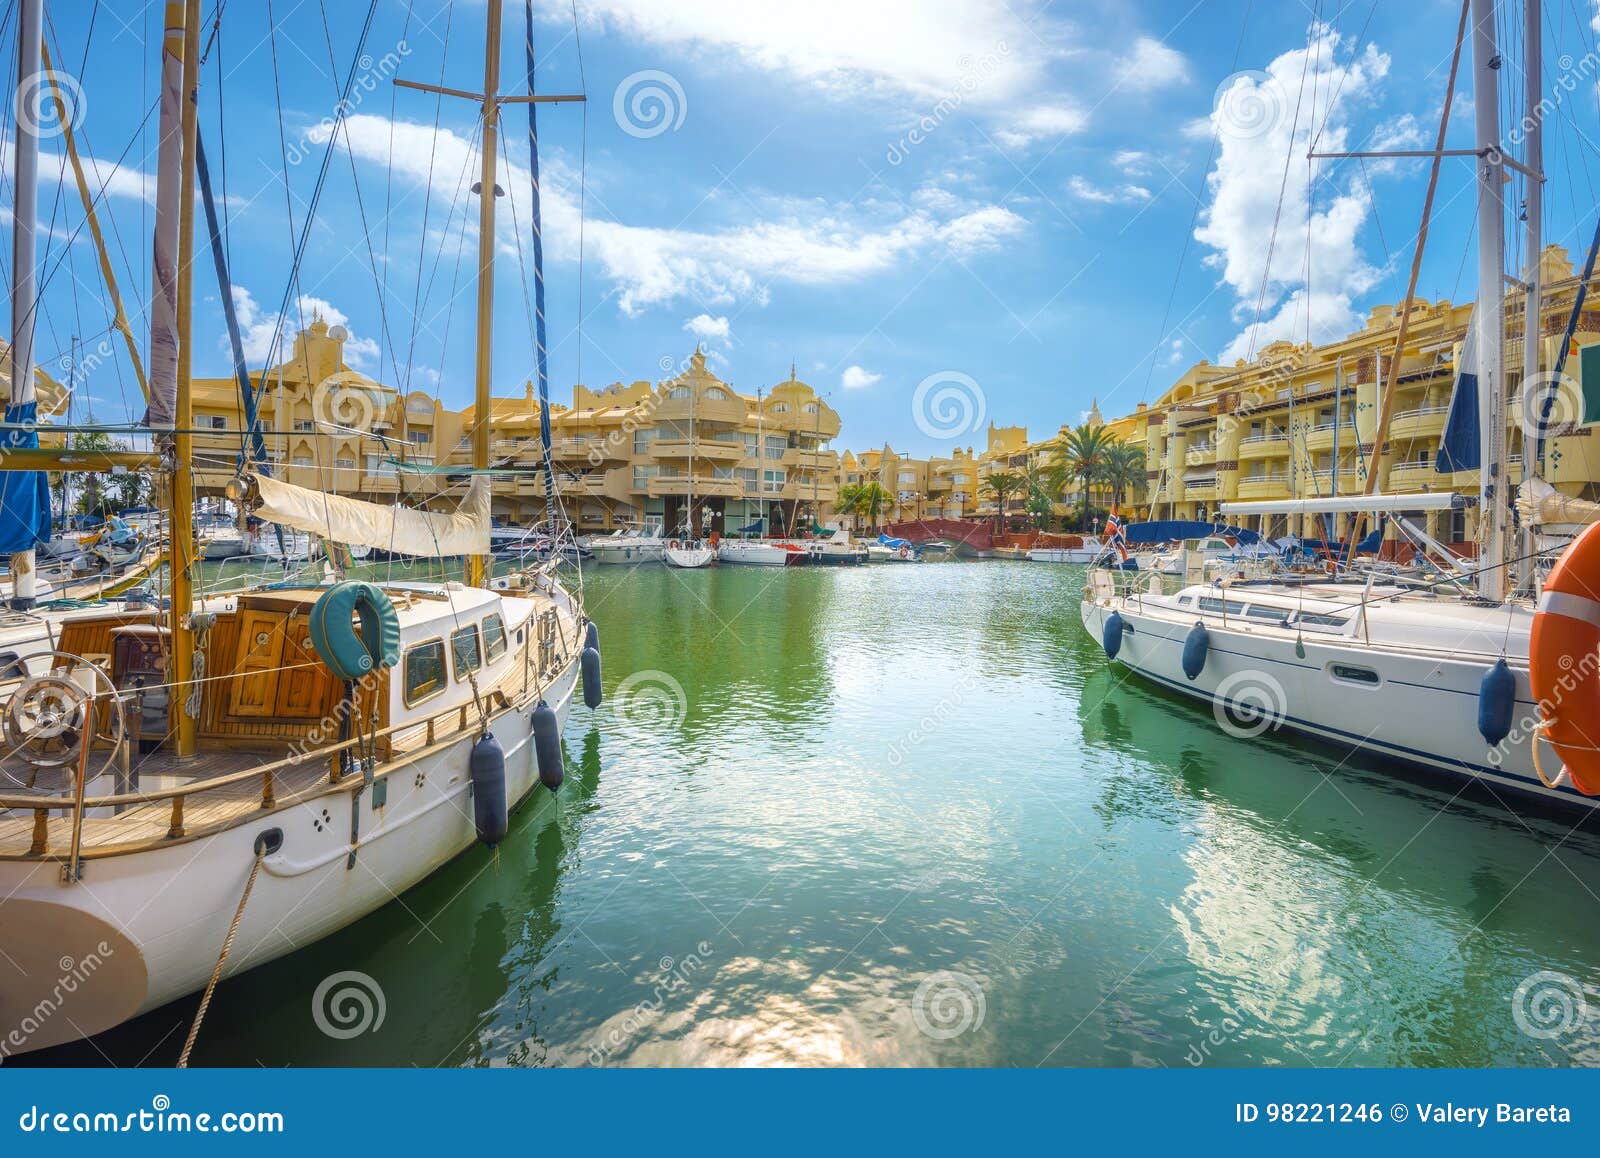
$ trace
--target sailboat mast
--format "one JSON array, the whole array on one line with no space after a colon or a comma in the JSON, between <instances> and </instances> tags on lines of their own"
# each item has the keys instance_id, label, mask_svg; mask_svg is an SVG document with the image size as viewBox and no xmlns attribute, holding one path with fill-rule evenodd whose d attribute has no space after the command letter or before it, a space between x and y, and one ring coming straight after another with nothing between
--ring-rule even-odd
<instances>
[{"instance_id":1,"label":"sailboat mast","mask_svg":"<svg viewBox=\"0 0 1600 1158\"><path fill-rule=\"evenodd\" d=\"M686 488L687 502L686 525L686 539L693 540L697 538L694 509L693 486L695 465L694 442L696 431L696 407L698 388L695 384L696 376L691 368L690 381L689 467Z\"/></svg>"},{"instance_id":2,"label":"sailboat mast","mask_svg":"<svg viewBox=\"0 0 1600 1158\"><path fill-rule=\"evenodd\" d=\"M1539 376L1542 339L1542 112L1541 108L1542 60L1541 0L1524 0L1524 77L1525 133L1523 163L1529 174L1525 175L1525 279L1523 369L1518 415L1526 416L1535 391L1543 393ZM1531 526L1523 530L1519 556L1525 561L1518 569L1519 586L1532 568L1534 537ZM1529 477L1538 467L1535 449L1527 446L1525 416L1521 477Z\"/></svg>"},{"instance_id":3,"label":"sailboat mast","mask_svg":"<svg viewBox=\"0 0 1600 1158\"><path fill-rule=\"evenodd\" d=\"M472 450L474 471L484 471L489 467L491 426L492 331L494 295L493 272L494 267L497 136L500 99L498 94L501 45L502 0L488 0L482 108L482 149L479 192L480 203L478 264L475 415ZM468 560L467 583L472 586L486 585L489 560L484 556L473 556Z\"/></svg>"},{"instance_id":4,"label":"sailboat mast","mask_svg":"<svg viewBox=\"0 0 1600 1158\"><path fill-rule=\"evenodd\" d=\"M37 310L36 257L37 186L39 145L37 111L25 105L39 96L42 49L43 0L21 0L18 17L18 62L14 114L15 137L12 283L11 288L10 410L21 418L24 408L35 402L34 375L34 340ZM37 577L34 551L30 548L12 555L10 570L13 578L12 609L29 610L35 602Z\"/></svg>"},{"instance_id":5,"label":"sailboat mast","mask_svg":"<svg viewBox=\"0 0 1600 1158\"><path fill-rule=\"evenodd\" d=\"M195 644L189 621L193 611L195 550L193 529L194 479L190 467L193 457L192 370L192 328L195 177L195 159L198 139L197 102L201 0L185 0L182 43L181 180L179 187L176 301L177 351L173 449L174 467L171 473L170 550L172 652L177 751L180 757L192 755L196 749L197 720L182 707L194 672Z\"/></svg>"},{"instance_id":6,"label":"sailboat mast","mask_svg":"<svg viewBox=\"0 0 1600 1158\"><path fill-rule=\"evenodd\" d=\"M1478 299L1476 316L1480 381L1479 412L1481 446L1479 564L1477 584L1480 596L1497 601L1504 599L1507 520L1505 491L1506 395L1504 375L1504 199L1497 82L1501 60L1497 51L1494 0L1471 0L1473 84L1478 175L1477 222L1478 246Z\"/></svg>"}]
</instances>

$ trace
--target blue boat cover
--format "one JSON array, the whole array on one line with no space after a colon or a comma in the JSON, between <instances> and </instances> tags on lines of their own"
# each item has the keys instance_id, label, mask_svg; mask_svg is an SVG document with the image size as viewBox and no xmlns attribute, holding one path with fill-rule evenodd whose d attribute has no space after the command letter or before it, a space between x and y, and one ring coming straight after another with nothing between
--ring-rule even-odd
<instances>
[{"instance_id":1,"label":"blue boat cover","mask_svg":"<svg viewBox=\"0 0 1600 1158\"><path fill-rule=\"evenodd\" d=\"M754 534L760 534L763 530L765 518L759 518L751 523L736 529L735 534L745 535Z\"/></svg>"},{"instance_id":2,"label":"blue boat cover","mask_svg":"<svg viewBox=\"0 0 1600 1158\"><path fill-rule=\"evenodd\" d=\"M32 550L50 541L52 525L47 473L40 471L0 471L0 554L11 554ZM0 436L0 448L31 449L40 446L35 425L37 418L37 402L6 407L5 418L8 428Z\"/></svg>"},{"instance_id":3,"label":"blue boat cover","mask_svg":"<svg viewBox=\"0 0 1600 1158\"><path fill-rule=\"evenodd\" d=\"M1475 312L1470 318L1440 446L1435 459L1435 472L1477 471L1481 468L1481 457Z\"/></svg>"},{"instance_id":4,"label":"blue boat cover","mask_svg":"<svg viewBox=\"0 0 1600 1158\"><path fill-rule=\"evenodd\" d=\"M1261 539L1256 532L1219 523L1185 520L1158 520L1147 522L1129 524L1126 528L1127 541L1131 544L1154 544L1177 540L1198 538L1210 535L1224 535L1235 539L1242 545L1252 545Z\"/></svg>"},{"instance_id":5,"label":"blue boat cover","mask_svg":"<svg viewBox=\"0 0 1600 1158\"><path fill-rule=\"evenodd\" d=\"M915 547L910 541L900 538L892 538L881 532L877 541L880 545L894 549L898 549L901 547Z\"/></svg>"}]
</instances>

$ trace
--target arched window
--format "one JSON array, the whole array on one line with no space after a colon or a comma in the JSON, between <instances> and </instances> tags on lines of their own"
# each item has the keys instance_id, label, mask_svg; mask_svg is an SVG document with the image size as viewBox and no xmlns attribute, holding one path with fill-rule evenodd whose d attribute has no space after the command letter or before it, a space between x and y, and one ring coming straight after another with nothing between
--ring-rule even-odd
<instances>
[{"instance_id":1,"label":"arched window","mask_svg":"<svg viewBox=\"0 0 1600 1158\"><path fill-rule=\"evenodd\" d=\"M803 407L803 413L810 415L816 415L819 411L819 407L817 403L806 403Z\"/></svg>"},{"instance_id":2,"label":"arched window","mask_svg":"<svg viewBox=\"0 0 1600 1158\"><path fill-rule=\"evenodd\" d=\"M685 399L689 398L691 393L690 388L686 386L678 386L671 389L669 393L669 398L674 400Z\"/></svg>"},{"instance_id":3,"label":"arched window","mask_svg":"<svg viewBox=\"0 0 1600 1158\"><path fill-rule=\"evenodd\" d=\"M718 387L710 387L705 390L703 395L706 400L711 401L722 401L727 400L727 393Z\"/></svg>"},{"instance_id":4,"label":"arched window","mask_svg":"<svg viewBox=\"0 0 1600 1158\"><path fill-rule=\"evenodd\" d=\"M788 413L792 408L786 403L780 402L775 404L771 408L771 412L775 414Z\"/></svg>"},{"instance_id":5,"label":"arched window","mask_svg":"<svg viewBox=\"0 0 1600 1158\"><path fill-rule=\"evenodd\" d=\"M414 397L407 402L406 410L410 414L431 416L434 412L434 405L431 399L420 397Z\"/></svg>"}]
</instances>

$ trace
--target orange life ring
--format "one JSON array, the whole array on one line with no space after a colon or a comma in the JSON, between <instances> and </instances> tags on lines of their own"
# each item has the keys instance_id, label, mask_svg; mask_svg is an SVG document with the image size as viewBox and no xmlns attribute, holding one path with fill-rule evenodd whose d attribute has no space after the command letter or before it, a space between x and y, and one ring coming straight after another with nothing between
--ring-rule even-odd
<instances>
[{"instance_id":1,"label":"orange life ring","mask_svg":"<svg viewBox=\"0 0 1600 1158\"><path fill-rule=\"evenodd\" d=\"M681 544L678 539L675 538L668 541L668 548L674 550L680 549Z\"/></svg>"},{"instance_id":2,"label":"orange life ring","mask_svg":"<svg viewBox=\"0 0 1600 1158\"><path fill-rule=\"evenodd\" d=\"M909 546L902 546L898 548L898 554L901 559L909 559L911 552Z\"/></svg>"},{"instance_id":3,"label":"orange life ring","mask_svg":"<svg viewBox=\"0 0 1600 1158\"><path fill-rule=\"evenodd\" d=\"M1565 765L1573 786L1586 795L1600 795L1600 726L1593 721L1600 696L1600 592L1600 523L1589 526L1558 560L1539 598L1530 638L1530 684L1544 722L1531 741L1548 740Z\"/></svg>"}]
</instances>

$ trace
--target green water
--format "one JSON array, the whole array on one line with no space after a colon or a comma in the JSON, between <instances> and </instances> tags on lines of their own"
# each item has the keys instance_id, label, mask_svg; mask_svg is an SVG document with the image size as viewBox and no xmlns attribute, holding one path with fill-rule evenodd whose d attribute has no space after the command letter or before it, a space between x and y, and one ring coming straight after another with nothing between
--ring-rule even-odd
<instances>
[{"instance_id":1,"label":"green water","mask_svg":"<svg viewBox=\"0 0 1600 1158\"><path fill-rule=\"evenodd\" d=\"M194 1056L201 1065L742 1065L1451 1065L1592 1063L1600 1058L1600 988L1550 1037L1520 1032L1512 999L1521 981L1542 970L1600 985L1600 836L1568 815L1536 816L1271 736L1247 742L1219 732L1209 711L1116 677L1078 622L1079 569L998 562L783 571L595 568L587 577L588 604L602 631L608 703L593 713L577 706L565 734L570 779L556 801L541 793L496 854L474 849L384 910L329 939L221 987ZM171 1064L195 1004L162 1009L97 1040L27 1060ZM352 969L383 990L382 1026L345 1040L318 1030L312 1000L324 978Z\"/></svg>"}]
</instances>

